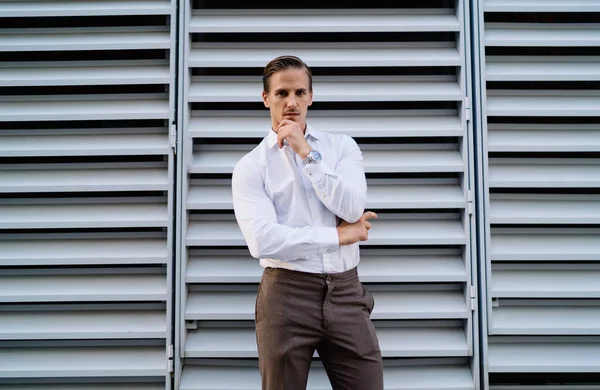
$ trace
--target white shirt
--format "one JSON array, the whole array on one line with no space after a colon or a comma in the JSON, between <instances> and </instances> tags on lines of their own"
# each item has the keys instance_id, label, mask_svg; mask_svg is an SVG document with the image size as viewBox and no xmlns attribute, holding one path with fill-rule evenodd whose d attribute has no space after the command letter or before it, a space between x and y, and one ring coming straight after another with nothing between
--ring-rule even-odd
<instances>
[{"instance_id":1,"label":"white shirt","mask_svg":"<svg viewBox=\"0 0 600 390\"><path fill-rule=\"evenodd\" d=\"M336 228L340 219L353 223L361 217L365 207L367 196L367 186L364 171L362 154L356 142L349 136L331 134L317 131L307 125L305 136L310 146L322 155L321 163L303 165L300 157L287 145L280 149L277 143L277 135L272 129L259 145L241 159L235 166L232 180L233 202L236 218L252 256L259 259L262 267L284 268L311 273L336 273L345 271L359 265L359 243L340 246Z\"/></svg>"}]
</instances>

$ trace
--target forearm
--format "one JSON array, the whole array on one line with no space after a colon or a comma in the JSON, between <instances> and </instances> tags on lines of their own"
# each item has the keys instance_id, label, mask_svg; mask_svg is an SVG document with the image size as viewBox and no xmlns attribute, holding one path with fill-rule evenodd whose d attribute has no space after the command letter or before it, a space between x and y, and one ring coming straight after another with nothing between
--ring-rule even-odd
<instances>
[{"instance_id":1,"label":"forearm","mask_svg":"<svg viewBox=\"0 0 600 390\"><path fill-rule=\"evenodd\" d=\"M339 246L339 238L336 228L330 227L308 227L294 228L269 221L256 219L244 221L240 219L238 222L252 256L256 258L269 258L287 261L291 261L313 257L325 253L335 251Z\"/></svg>"}]
</instances>

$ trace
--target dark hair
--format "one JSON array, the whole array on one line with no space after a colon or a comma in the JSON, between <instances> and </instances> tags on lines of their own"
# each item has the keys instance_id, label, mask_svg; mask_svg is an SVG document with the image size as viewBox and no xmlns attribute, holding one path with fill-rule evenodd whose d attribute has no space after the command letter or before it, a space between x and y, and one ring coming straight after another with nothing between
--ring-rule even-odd
<instances>
[{"instance_id":1,"label":"dark hair","mask_svg":"<svg viewBox=\"0 0 600 390\"><path fill-rule=\"evenodd\" d=\"M272 76L276 73L288 69L305 69L308 76L309 82L309 91L312 92L312 72L308 66L299 58L294 56L288 55L283 55L285 56L280 56L270 61L265 67L263 73L263 89L265 92L269 92L269 81Z\"/></svg>"}]
</instances>

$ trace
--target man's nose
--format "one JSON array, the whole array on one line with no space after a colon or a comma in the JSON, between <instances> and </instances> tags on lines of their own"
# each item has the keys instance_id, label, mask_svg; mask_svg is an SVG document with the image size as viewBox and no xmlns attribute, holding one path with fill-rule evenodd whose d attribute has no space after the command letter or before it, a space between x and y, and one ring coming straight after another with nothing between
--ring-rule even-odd
<instances>
[{"instance_id":1,"label":"man's nose","mask_svg":"<svg viewBox=\"0 0 600 390\"><path fill-rule=\"evenodd\" d=\"M290 107L295 107L296 105L296 99L294 95L290 95L287 100L287 106Z\"/></svg>"}]
</instances>

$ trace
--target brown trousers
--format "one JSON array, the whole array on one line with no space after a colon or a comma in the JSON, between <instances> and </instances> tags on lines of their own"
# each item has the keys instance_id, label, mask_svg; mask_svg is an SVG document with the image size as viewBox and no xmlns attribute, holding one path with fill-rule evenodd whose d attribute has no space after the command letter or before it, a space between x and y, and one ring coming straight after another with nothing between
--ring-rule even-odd
<instances>
[{"instance_id":1,"label":"brown trousers","mask_svg":"<svg viewBox=\"0 0 600 390\"><path fill-rule=\"evenodd\" d=\"M373 297L360 282L355 268L339 274L314 274L282 269L266 268L261 279L256 304L256 331L260 369L263 390L305 390L312 356L317 350L334 390L383 390L383 371L381 354L376 333L370 317L374 304Z\"/></svg>"}]
</instances>

